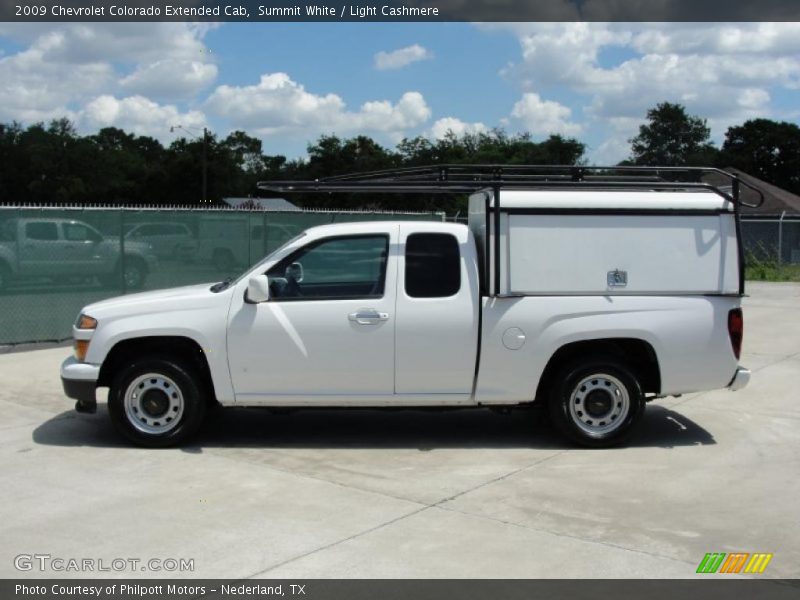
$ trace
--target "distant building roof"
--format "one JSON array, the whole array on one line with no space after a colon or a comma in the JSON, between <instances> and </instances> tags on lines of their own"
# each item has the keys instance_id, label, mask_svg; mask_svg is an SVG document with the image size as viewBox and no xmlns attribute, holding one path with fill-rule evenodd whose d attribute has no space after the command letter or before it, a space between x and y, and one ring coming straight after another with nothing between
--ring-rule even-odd
<instances>
[{"instance_id":1,"label":"distant building roof","mask_svg":"<svg viewBox=\"0 0 800 600\"><path fill-rule=\"evenodd\" d=\"M730 172L746 182L759 188L764 193L765 199L763 205L758 208L743 207L742 214L754 216L780 215L785 212L787 216L800 216L800 196L761 180L738 169L730 167L723 170ZM728 180L718 175L710 174L703 177L703 180L713 185L717 185L725 191L729 191L731 187ZM752 203L757 202L757 194L745 187L741 187L741 196L744 201Z\"/></svg>"},{"instance_id":2,"label":"distant building roof","mask_svg":"<svg viewBox=\"0 0 800 600\"><path fill-rule=\"evenodd\" d=\"M223 202L233 207L248 207L261 210L280 212L295 211L301 211L300 208L283 198L252 198L231 197L227 198L223 198Z\"/></svg>"}]
</instances>

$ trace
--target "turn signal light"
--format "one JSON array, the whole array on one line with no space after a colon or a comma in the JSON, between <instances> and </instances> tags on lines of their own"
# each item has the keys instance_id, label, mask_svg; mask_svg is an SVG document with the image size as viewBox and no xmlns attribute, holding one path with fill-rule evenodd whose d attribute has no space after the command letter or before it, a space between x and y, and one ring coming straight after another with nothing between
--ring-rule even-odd
<instances>
[{"instance_id":1,"label":"turn signal light","mask_svg":"<svg viewBox=\"0 0 800 600\"><path fill-rule=\"evenodd\" d=\"M74 340L74 352L75 356L78 361L84 361L89 347L89 340Z\"/></svg>"},{"instance_id":2,"label":"turn signal light","mask_svg":"<svg viewBox=\"0 0 800 600\"><path fill-rule=\"evenodd\" d=\"M728 329L733 351L737 361L740 357L743 336L743 314L740 308L730 310L728 317Z\"/></svg>"}]
</instances>

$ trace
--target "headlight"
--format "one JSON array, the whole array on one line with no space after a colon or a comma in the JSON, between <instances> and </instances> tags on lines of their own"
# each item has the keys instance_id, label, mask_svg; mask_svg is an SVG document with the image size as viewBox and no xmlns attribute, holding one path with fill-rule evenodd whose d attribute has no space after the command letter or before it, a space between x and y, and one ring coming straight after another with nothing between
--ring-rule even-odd
<instances>
[{"instance_id":1,"label":"headlight","mask_svg":"<svg viewBox=\"0 0 800 600\"><path fill-rule=\"evenodd\" d=\"M97 320L85 314L81 314L78 318L75 325L77 329L96 329L97 325Z\"/></svg>"}]
</instances>

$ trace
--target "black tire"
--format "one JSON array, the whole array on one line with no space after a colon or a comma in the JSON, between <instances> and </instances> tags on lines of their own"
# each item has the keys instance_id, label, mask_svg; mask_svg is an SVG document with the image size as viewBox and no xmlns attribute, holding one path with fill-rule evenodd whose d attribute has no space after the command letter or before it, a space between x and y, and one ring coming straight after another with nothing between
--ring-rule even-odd
<instances>
[{"instance_id":1,"label":"black tire","mask_svg":"<svg viewBox=\"0 0 800 600\"><path fill-rule=\"evenodd\" d=\"M178 445L198 430L203 421L208 403L208 391L202 382L203 378L179 362L169 357L153 357L132 361L117 373L112 383L108 398L108 408L113 423L117 430L134 444L145 447L165 447ZM147 382L167 381L171 382L169 387L165 388L152 384L157 396L162 389L173 390L182 397L181 410L174 424L166 425L169 420L168 411L164 410L164 427L171 427L163 432L145 430L158 428L145 424L145 417L152 419L161 418L155 414L146 414L126 408L126 395L128 388L138 380L149 374L155 374L158 378L146 378ZM141 423L134 423L134 414L142 414Z\"/></svg>"},{"instance_id":2,"label":"black tire","mask_svg":"<svg viewBox=\"0 0 800 600\"><path fill-rule=\"evenodd\" d=\"M591 356L568 363L558 372L549 393L548 406L551 421L557 430L569 439L582 446L599 448L619 445L626 440L642 417L645 406L644 396L637 375L619 358L608 356Z\"/></svg>"}]
</instances>

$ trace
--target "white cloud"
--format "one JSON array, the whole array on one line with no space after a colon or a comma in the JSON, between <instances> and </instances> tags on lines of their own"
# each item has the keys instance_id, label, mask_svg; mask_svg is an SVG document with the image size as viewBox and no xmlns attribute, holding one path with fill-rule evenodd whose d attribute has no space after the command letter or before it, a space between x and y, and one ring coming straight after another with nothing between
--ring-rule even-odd
<instances>
[{"instance_id":1,"label":"white cloud","mask_svg":"<svg viewBox=\"0 0 800 600\"><path fill-rule=\"evenodd\" d=\"M530 92L525 94L513 107L511 116L522 124L525 130L535 135L541 135L560 134L570 136L579 134L582 128L580 124L570 121L571 112L569 108L554 101L542 100L538 94Z\"/></svg>"},{"instance_id":2,"label":"white cloud","mask_svg":"<svg viewBox=\"0 0 800 600\"><path fill-rule=\"evenodd\" d=\"M720 144L728 127L752 118L793 118L786 110L774 108L771 103L778 91L800 90L800 23L602 23L568 22L564 23L523 23L480 26L488 30L506 29L516 35L520 43L521 59L500 71L506 79L519 85L523 92L568 91L572 102L581 105L583 137L589 144L586 158L596 164L613 164L631 155L629 139L638 133L638 126L644 122L647 110L665 101L682 103L688 112L707 119L713 141ZM512 123L524 114L539 115L526 120L547 122L546 111L537 107L541 102L531 102L532 110L522 101L513 108ZM561 110L560 120L569 122L569 117ZM559 111L554 108L550 112L558 121Z\"/></svg>"},{"instance_id":3,"label":"white cloud","mask_svg":"<svg viewBox=\"0 0 800 600\"><path fill-rule=\"evenodd\" d=\"M100 60L137 64L159 61L164 58L211 60L202 40L209 30L220 24L198 24L174 22L143 23L65 23L61 24L47 23L0 23L0 35L24 43L33 45L50 39L48 57L59 62L79 63Z\"/></svg>"},{"instance_id":4,"label":"white cloud","mask_svg":"<svg viewBox=\"0 0 800 600\"><path fill-rule=\"evenodd\" d=\"M761 54L784 55L800 52L800 23L770 23L753 23L711 24L707 23L681 24L668 23L648 24L645 30L634 33L631 46L641 53L672 53L686 55L701 53L706 54Z\"/></svg>"},{"instance_id":5,"label":"white cloud","mask_svg":"<svg viewBox=\"0 0 800 600\"><path fill-rule=\"evenodd\" d=\"M148 94L165 101L186 99L212 83L218 72L201 40L210 27L181 23L140 23L56 24L21 23L12 25L0 24L0 34L25 45L22 50L0 58L0 119L30 122L64 116L74 118L87 102L101 94L130 95Z\"/></svg>"},{"instance_id":6,"label":"white cloud","mask_svg":"<svg viewBox=\"0 0 800 600\"><path fill-rule=\"evenodd\" d=\"M375 54L374 59L375 68L379 70L384 70L399 69L419 61L431 59L433 56L431 52L418 44L415 44L410 46L395 50L391 52L382 51Z\"/></svg>"},{"instance_id":7,"label":"white cloud","mask_svg":"<svg viewBox=\"0 0 800 600\"><path fill-rule=\"evenodd\" d=\"M175 105L161 105L143 96L134 96L118 99L109 95L102 95L88 102L78 117L79 126L86 129L94 130L110 126L114 126L139 135L146 135L168 141L174 137L169 131L171 126L179 124L188 128L202 128L206 122L204 115L198 111L180 112Z\"/></svg>"},{"instance_id":8,"label":"white cloud","mask_svg":"<svg viewBox=\"0 0 800 600\"><path fill-rule=\"evenodd\" d=\"M587 154L588 160L590 164L601 166L610 165L615 165L626 159L630 156L630 143L626 140L630 139L628 138L615 135L608 138L595 149L589 148Z\"/></svg>"},{"instance_id":9,"label":"white cloud","mask_svg":"<svg viewBox=\"0 0 800 600\"><path fill-rule=\"evenodd\" d=\"M324 133L376 132L397 133L421 125L430 118L431 112L422 95L416 91L407 92L395 103L385 100L365 102L357 111L349 111L342 97L332 93L321 95L308 92L304 86L294 81L285 73L262 74L259 84L241 87L224 85L217 87L206 102L207 108L213 113L226 118L236 127L244 127L265 135L292 132L304 135Z\"/></svg>"},{"instance_id":10,"label":"white cloud","mask_svg":"<svg viewBox=\"0 0 800 600\"><path fill-rule=\"evenodd\" d=\"M503 70L507 78L518 81L524 90L561 86L589 97L588 114L603 120L618 117L644 118L646 110L663 101L679 102L686 105L691 113L702 115L717 123L746 119L769 110L770 88L776 86L793 89L800 87L800 23L774 23L700 24L666 23L654 24L553 23L549 24L517 24L510 27L519 37L522 61ZM611 64L600 58L608 50L620 51L626 59Z\"/></svg>"},{"instance_id":11,"label":"white cloud","mask_svg":"<svg viewBox=\"0 0 800 600\"><path fill-rule=\"evenodd\" d=\"M58 36L46 36L27 49L0 59L0 81L4 82L0 88L0 119L30 122L72 115L68 104L85 94L96 93L113 82L115 73L108 63L93 61L71 66L67 70L63 63L52 60L49 56L54 45L58 44Z\"/></svg>"},{"instance_id":12,"label":"white cloud","mask_svg":"<svg viewBox=\"0 0 800 600\"><path fill-rule=\"evenodd\" d=\"M486 125L480 122L468 123L454 117L446 117L437 120L431 127L431 134L434 139L443 139L450 131L458 137L468 134L483 133L488 131L489 129Z\"/></svg>"},{"instance_id":13,"label":"white cloud","mask_svg":"<svg viewBox=\"0 0 800 600\"><path fill-rule=\"evenodd\" d=\"M190 98L211 84L216 79L218 71L216 65L193 60L174 59L170 58L143 65L138 68L132 73L120 81L121 87L130 92L149 95L158 98Z\"/></svg>"}]
</instances>

